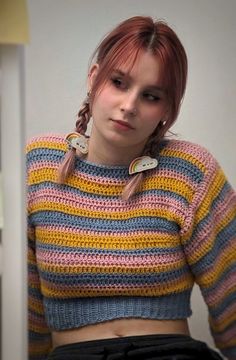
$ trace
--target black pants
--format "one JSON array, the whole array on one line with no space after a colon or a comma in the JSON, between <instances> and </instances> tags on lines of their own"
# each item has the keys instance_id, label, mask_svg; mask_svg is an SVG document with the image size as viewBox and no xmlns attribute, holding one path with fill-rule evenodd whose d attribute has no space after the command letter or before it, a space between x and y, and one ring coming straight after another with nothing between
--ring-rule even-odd
<instances>
[{"instance_id":1,"label":"black pants","mask_svg":"<svg viewBox=\"0 0 236 360\"><path fill-rule=\"evenodd\" d=\"M203 359L212 360L222 360L222 358L217 352L212 350L203 342L195 340L189 336L173 334L169 335L128 336L128 337L107 339L82 342L60 346L54 349L49 355L48 360L122 360L124 359L137 360L195 360Z\"/></svg>"}]
</instances>

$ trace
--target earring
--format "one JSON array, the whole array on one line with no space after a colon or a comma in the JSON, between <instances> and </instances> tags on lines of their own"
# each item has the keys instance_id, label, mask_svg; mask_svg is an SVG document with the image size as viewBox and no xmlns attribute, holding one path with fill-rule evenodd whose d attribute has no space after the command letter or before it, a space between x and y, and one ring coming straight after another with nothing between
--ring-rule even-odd
<instances>
[{"instance_id":1,"label":"earring","mask_svg":"<svg viewBox=\"0 0 236 360\"><path fill-rule=\"evenodd\" d=\"M88 138L76 132L72 132L74 133L69 133L65 138L66 141L70 147L77 149L83 154L87 154L88 152Z\"/></svg>"},{"instance_id":2,"label":"earring","mask_svg":"<svg viewBox=\"0 0 236 360\"><path fill-rule=\"evenodd\" d=\"M162 122L161 120L161 125L164 126L166 125L167 121L168 120L163 120Z\"/></svg>"},{"instance_id":3,"label":"earring","mask_svg":"<svg viewBox=\"0 0 236 360\"><path fill-rule=\"evenodd\" d=\"M85 100L85 104L88 105L90 104L90 98L91 92L89 91L88 90L87 95Z\"/></svg>"}]
</instances>

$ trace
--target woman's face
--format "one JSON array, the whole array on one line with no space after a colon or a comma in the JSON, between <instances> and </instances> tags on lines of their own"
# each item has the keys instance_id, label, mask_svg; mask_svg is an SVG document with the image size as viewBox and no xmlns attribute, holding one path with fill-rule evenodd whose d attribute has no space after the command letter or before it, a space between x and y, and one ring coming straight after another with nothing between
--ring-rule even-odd
<instances>
[{"instance_id":1,"label":"woman's face","mask_svg":"<svg viewBox=\"0 0 236 360\"><path fill-rule=\"evenodd\" d=\"M165 92L160 83L160 65L156 57L149 52L142 52L129 73L126 66L120 66L119 69L114 69L110 77L100 92L95 97L92 108L93 125L92 129L91 140L99 139L99 144L102 141L107 142L119 147L125 147L129 150L134 150L137 154L141 153L149 137L153 132L161 121L163 121L167 110L167 101ZM92 87L100 65L95 64L90 70L89 85L92 89Z\"/></svg>"}]
</instances>

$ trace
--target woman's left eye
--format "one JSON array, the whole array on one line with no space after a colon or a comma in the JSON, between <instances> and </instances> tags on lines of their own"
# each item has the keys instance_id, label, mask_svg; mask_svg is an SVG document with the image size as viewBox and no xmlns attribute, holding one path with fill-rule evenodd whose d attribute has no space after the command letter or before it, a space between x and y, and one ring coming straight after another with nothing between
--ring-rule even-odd
<instances>
[{"instance_id":1,"label":"woman's left eye","mask_svg":"<svg viewBox=\"0 0 236 360\"><path fill-rule=\"evenodd\" d=\"M160 99L160 97L159 96L148 93L144 93L143 96L146 100L151 101L159 101Z\"/></svg>"}]
</instances>

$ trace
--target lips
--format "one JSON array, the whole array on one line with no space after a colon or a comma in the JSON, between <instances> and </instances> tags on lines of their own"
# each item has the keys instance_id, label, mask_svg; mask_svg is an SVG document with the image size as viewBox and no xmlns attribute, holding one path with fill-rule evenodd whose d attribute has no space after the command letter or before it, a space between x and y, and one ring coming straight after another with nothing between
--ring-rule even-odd
<instances>
[{"instance_id":1,"label":"lips","mask_svg":"<svg viewBox=\"0 0 236 360\"><path fill-rule=\"evenodd\" d=\"M115 120L113 119L112 121L120 125L120 126L124 126L122 127L129 129L134 129L130 124L125 121L121 120Z\"/></svg>"}]
</instances>

